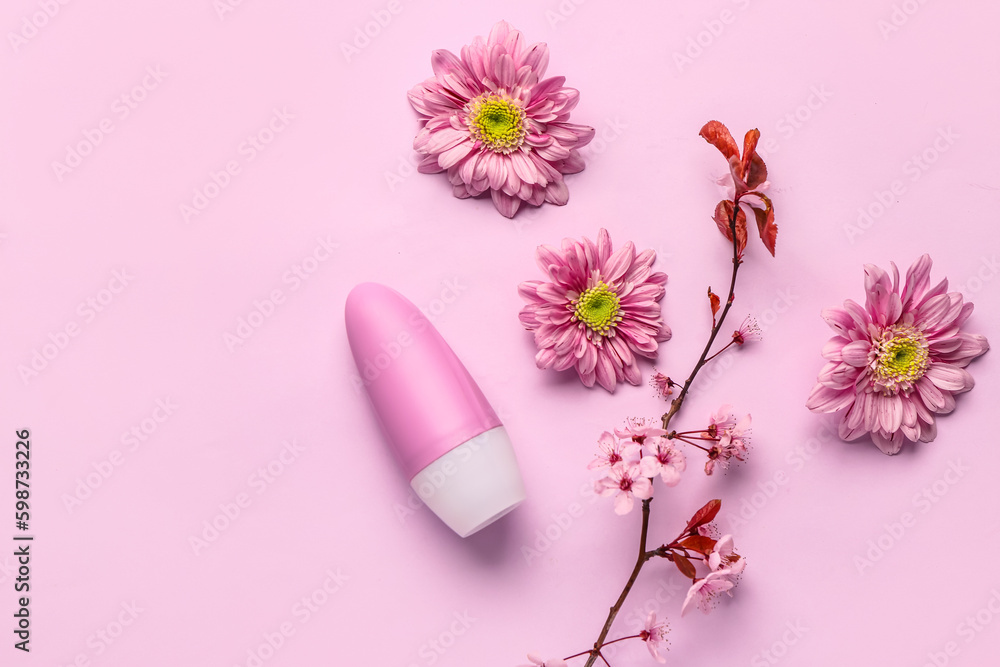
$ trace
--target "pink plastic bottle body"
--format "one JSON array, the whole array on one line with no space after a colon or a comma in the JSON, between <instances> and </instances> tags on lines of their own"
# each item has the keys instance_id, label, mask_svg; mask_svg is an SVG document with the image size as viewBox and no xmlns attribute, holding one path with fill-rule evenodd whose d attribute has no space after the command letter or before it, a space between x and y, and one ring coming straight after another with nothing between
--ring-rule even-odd
<instances>
[{"instance_id":1,"label":"pink plastic bottle body","mask_svg":"<svg viewBox=\"0 0 1000 667\"><path fill-rule=\"evenodd\" d=\"M346 317L348 336L358 371L381 425L412 488L433 512L462 537L469 536L513 510L526 496L514 451L503 425L466 369L426 317L410 302L388 287L366 282L354 288L347 298Z\"/></svg>"},{"instance_id":2,"label":"pink plastic bottle body","mask_svg":"<svg viewBox=\"0 0 1000 667\"><path fill-rule=\"evenodd\" d=\"M411 302L394 290L375 283L362 283L354 288L347 298L346 317L348 336L358 370L383 429L408 479L453 448L502 423L464 366L430 322Z\"/></svg>"}]
</instances>

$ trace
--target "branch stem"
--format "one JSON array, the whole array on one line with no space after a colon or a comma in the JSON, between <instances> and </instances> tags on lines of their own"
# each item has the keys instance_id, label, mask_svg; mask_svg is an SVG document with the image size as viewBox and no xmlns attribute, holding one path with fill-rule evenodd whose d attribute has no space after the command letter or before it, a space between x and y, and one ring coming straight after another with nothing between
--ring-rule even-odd
<instances>
[{"instance_id":1,"label":"branch stem","mask_svg":"<svg viewBox=\"0 0 1000 667\"><path fill-rule=\"evenodd\" d=\"M697 374L715 354L710 357L709 354L717 336L722 327L734 301L737 275L741 262L736 227L736 223L739 210L739 195L734 200L733 214L730 220L730 231L733 241L733 267L728 296L724 307L719 318L713 327L707 343L699 359L678 395L671 403L671 407L662 417L662 428L667 431L670 422L673 417L680 409Z\"/></svg>"},{"instance_id":2,"label":"branch stem","mask_svg":"<svg viewBox=\"0 0 1000 667\"><path fill-rule=\"evenodd\" d=\"M662 428L667 431L671 419L680 409L692 383L697 374L709 361L728 348L728 344L712 356L708 356L734 301L737 275L741 262L736 226L740 196L734 199L733 215L730 221L730 231L733 241L733 268L728 295L725 306L714 325L704 350L679 394L671 403L670 409L662 417ZM570 656L571 658L589 654L585 667L593 667L599 658L607 665L609 664L600 649L609 644L636 637L625 637L608 642L605 641L616 617L621 609L645 563L658 554L657 550L647 551L646 547L649 522L651 499L644 499L642 503L642 522L637 558L633 569L618 599L610 609L605 623L592 649ZM687 554L688 550L678 544L676 539L670 547L678 547ZM684 438L677 438L695 446L704 449L699 445Z\"/></svg>"},{"instance_id":3,"label":"branch stem","mask_svg":"<svg viewBox=\"0 0 1000 667\"><path fill-rule=\"evenodd\" d=\"M646 549L651 499L642 500L642 523L638 556L634 568L617 601L610 609L609 614L588 660L584 667L592 667L595 663L602 647L606 645L605 641L614 621L645 563L651 556Z\"/></svg>"}]
</instances>

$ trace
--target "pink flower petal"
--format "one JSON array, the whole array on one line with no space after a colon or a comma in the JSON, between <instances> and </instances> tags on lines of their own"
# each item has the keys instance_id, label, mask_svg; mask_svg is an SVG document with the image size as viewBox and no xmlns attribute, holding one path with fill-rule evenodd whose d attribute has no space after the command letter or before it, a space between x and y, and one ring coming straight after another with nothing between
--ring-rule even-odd
<instances>
[{"instance_id":1,"label":"pink flower petal","mask_svg":"<svg viewBox=\"0 0 1000 667\"><path fill-rule=\"evenodd\" d=\"M843 309L839 308L825 308L822 312L822 317L837 334L846 338L850 338L849 332L854 328L853 318Z\"/></svg>"},{"instance_id":2,"label":"pink flower petal","mask_svg":"<svg viewBox=\"0 0 1000 667\"><path fill-rule=\"evenodd\" d=\"M552 204L561 206L568 203L569 193L568 187L562 179L550 182L545 188L545 201Z\"/></svg>"},{"instance_id":3,"label":"pink flower petal","mask_svg":"<svg viewBox=\"0 0 1000 667\"><path fill-rule=\"evenodd\" d=\"M498 190L491 190L491 194L494 205L501 214L508 218L512 218L518 210L521 204L521 200L503 193Z\"/></svg>"},{"instance_id":4,"label":"pink flower petal","mask_svg":"<svg viewBox=\"0 0 1000 667\"><path fill-rule=\"evenodd\" d=\"M607 355L602 349L597 352L597 362L595 366L595 371L598 384L610 392L613 392L616 386L616 376L613 365Z\"/></svg>"},{"instance_id":5,"label":"pink flower petal","mask_svg":"<svg viewBox=\"0 0 1000 667\"><path fill-rule=\"evenodd\" d=\"M909 309L912 302L918 302L926 291L929 285L929 278L932 261L929 255L924 254L911 266L907 273L906 282L901 297L904 309Z\"/></svg>"},{"instance_id":6,"label":"pink flower petal","mask_svg":"<svg viewBox=\"0 0 1000 667\"><path fill-rule=\"evenodd\" d=\"M983 335L962 333L958 337L960 344L957 348L945 354L940 355L941 360L960 367L965 367L975 358L983 354L989 350L989 343Z\"/></svg>"},{"instance_id":7,"label":"pink flower petal","mask_svg":"<svg viewBox=\"0 0 1000 667\"><path fill-rule=\"evenodd\" d=\"M854 403L855 397L853 392L849 390L837 390L831 389L822 385L816 385L814 388L807 401L806 406L811 411L824 413L835 412L850 406Z\"/></svg>"},{"instance_id":8,"label":"pink flower petal","mask_svg":"<svg viewBox=\"0 0 1000 667\"><path fill-rule=\"evenodd\" d=\"M880 432L876 431L872 433L872 439L882 452L888 455L893 455L898 453L902 447L903 441L902 434L898 432L894 433L891 437L887 436Z\"/></svg>"},{"instance_id":9,"label":"pink flower petal","mask_svg":"<svg viewBox=\"0 0 1000 667\"><path fill-rule=\"evenodd\" d=\"M438 160L439 166L443 169L448 169L458 163L468 155L473 150L473 143L470 141L464 141L440 153Z\"/></svg>"},{"instance_id":10,"label":"pink flower petal","mask_svg":"<svg viewBox=\"0 0 1000 667\"><path fill-rule=\"evenodd\" d=\"M974 379L965 369L945 363L932 363L927 370L925 377L929 379L935 386L942 390L957 393L967 391L974 387Z\"/></svg>"},{"instance_id":11,"label":"pink flower petal","mask_svg":"<svg viewBox=\"0 0 1000 667\"><path fill-rule=\"evenodd\" d=\"M546 44L542 43L534 43L519 56L517 63L518 67L526 65L533 71L539 80L541 80L547 68L549 60L549 50Z\"/></svg>"},{"instance_id":12,"label":"pink flower petal","mask_svg":"<svg viewBox=\"0 0 1000 667\"><path fill-rule=\"evenodd\" d=\"M871 344L868 340L864 339L851 342L844 346L841 353L844 362L856 367L865 367L868 363L868 356L871 349Z\"/></svg>"},{"instance_id":13,"label":"pink flower petal","mask_svg":"<svg viewBox=\"0 0 1000 667\"><path fill-rule=\"evenodd\" d=\"M644 500L653 497L653 487L649 479L643 476L633 481L632 488L632 492L635 497Z\"/></svg>"},{"instance_id":14,"label":"pink flower petal","mask_svg":"<svg viewBox=\"0 0 1000 667\"><path fill-rule=\"evenodd\" d=\"M629 514L633 507L633 501L632 497L629 493L621 492L615 497L614 504L614 510L616 514L621 515Z\"/></svg>"}]
</instances>

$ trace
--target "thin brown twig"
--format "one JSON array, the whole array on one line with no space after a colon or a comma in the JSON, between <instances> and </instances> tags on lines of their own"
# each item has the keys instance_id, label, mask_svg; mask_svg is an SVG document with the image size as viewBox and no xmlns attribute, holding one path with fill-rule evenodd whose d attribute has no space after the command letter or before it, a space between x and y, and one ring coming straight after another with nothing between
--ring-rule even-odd
<instances>
[{"instance_id":1,"label":"thin brown twig","mask_svg":"<svg viewBox=\"0 0 1000 667\"><path fill-rule=\"evenodd\" d=\"M742 262L739 257L738 237L736 231L736 221L739 210L739 197L735 198L733 210L733 215L730 221L730 231L733 241L733 268L728 296L726 304L712 330L707 343L699 359L678 395L671 403L670 409L662 417L662 429L667 430L672 418L680 409L694 379L698 373L712 357L708 355L718 334L721 329L734 301L737 273Z\"/></svg>"}]
</instances>

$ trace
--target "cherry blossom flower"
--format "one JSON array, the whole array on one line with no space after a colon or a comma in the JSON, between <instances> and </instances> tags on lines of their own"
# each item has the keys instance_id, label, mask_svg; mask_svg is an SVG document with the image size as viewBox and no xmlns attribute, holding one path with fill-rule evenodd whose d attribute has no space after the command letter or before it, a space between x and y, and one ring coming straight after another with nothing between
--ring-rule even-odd
<instances>
[{"instance_id":1,"label":"cherry blossom flower","mask_svg":"<svg viewBox=\"0 0 1000 667\"><path fill-rule=\"evenodd\" d=\"M533 334L538 351L534 360L538 368L562 371L573 367L584 384L591 388L596 382L610 392L623 380L637 386L641 379L637 357L656 358L658 343L670 339L671 329L662 322L659 300L663 297L667 274L651 271L656 252L648 250L638 253L630 241L614 252L608 230L600 229L596 243L586 238L581 241L564 239L561 249L543 245L537 249L537 263L548 275L549 281L525 281L517 289L527 304L519 314L522 325Z\"/></svg>"},{"instance_id":2,"label":"cherry blossom flower","mask_svg":"<svg viewBox=\"0 0 1000 667\"><path fill-rule=\"evenodd\" d=\"M669 439L662 437L655 437L647 440L642 449L643 456L640 463L642 475L649 477L659 475L664 483L671 487L680 482L680 474L686 468L686 460L682 452L673 446Z\"/></svg>"},{"instance_id":3,"label":"cherry blossom flower","mask_svg":"<svg viewBox=\"0 0 1000 667\"><path fill-rule=\"evenodd\" d=\"M964 302L961 292L949 292L947 279L930 287L931 258L925 253L909 268L904 284L894 263L889 273L874 265L865 265L865 307L847 299L843 308L827 308L822 315L836 334L821 351L827 360L805 405L814 412L839 414L839 437L851 442L869 434L880 450L887 454L898 454L905 440L931 442L937 435L936 415L952 412L956 406L955 395L972 389L975 381L965 367L990 348L986 337L961 330L973 311L973 304Z\"/></svg>"},{"instance_id":4,"label":"cherry blossom flower","mask_svg":"<svg viewBox=\"0 0 1000 667\"><path fill-rule=\"evenodd\" d=\"M661 428L659 420L654 420L643 418L628 418L624 427L615 429L615 434L620 438L625 439L629 439L640 445L644 444L647 438L667 435L666 431Z\"/></svg>"},{"instance_id":5,"label":"cherry blossom flower","mask_svg":"<svg viewBox=\"0 0 1000 667\"><path fill-rule=\"evenodd\" d=\"M621 441L610 432L603 432L598 441L599 455L588 465L588 469L595 469L605 467L612 467L620 463L633 464L639 461L641 457L641 445L626 441Z\"/></svg>"},{"instance_id":6,"label":"cherry blossom flower","mask_svg":"<svg viewBox=\"0 0 1000 667\"><path fill-rule=\"evenodd\" d=\"M730 572L726 570L712 571L705 577L694 582L691 587L682 605L681 616L685 615L692 607L696 606L706 614L717 604L718 593L731 591L735 584L729 579Z\"/></svg>"},{"instance_id":7,"label":"cherry blossom flower","mask_svg":"<svg viewBox=\"0 0 1000 667\"><path fill-rule=\"evenodd\" d=\"M735 425L736 421L732 412L732 405L728 404L724 404L715 412L710 415L709 420L709 426L704 433L705 437L718 438L724 430Z\"/></svg>"},{"instance_id":8,"label":"cherry blossom flower","mask_svg":"<svg viewBox=\"0 0 1000 667\"><path fill-rule=\"evenodd\" d=\"M544 202L566 205L569 194L563 175L582 171L585 163L578 150L594 139L594 128L570 123L570 112L578 103L579 91L564 86L565 76L543 78L549 62L549 48L543 43L527 44L519 31L503 21L496 24L485 41L479 36L461 50L461 58L445 50L433 51L431 62L434 75L409 91L408 100L421 117L422 127L414 141L414 149L423 156L417 168L422 174L446 171L455 196L463 199L489 193L498 212L511 219L524 202L538 207Z\"/></svg>"},{"instance_id":9,"label":"cherry blossom flower","mask_svg":"<svg viewBox=\"0 0 1000 667\"><path fill-rule=\"evenodd\" d=\"M744 570L746 565L746 560L734 554L730 558L732 559L734 555L739 560L731 561L728 567L716 571L721 574L733 582L734 586L737 583L740 576ZM727 594L732 595L731 591Z\"/></svg>"},{"instance_id":10,"label":"cherry blossom flower","mask_svg":"<svg viewBox=\"0 0 1000 667\"><path fill-rule=\"evenodd\" d=\"M737 345L742 345L749 341L757 341L761 339L761 330L755 319L747 316L736 331L732 335L733 342Z\"/></svg>"},{"instance_id":11,"label":"cherry blossom flower","mask_svg":"<svg viewBox=\"0 0 1000 667\"><path fill-rule=\"evenodd\" d=\"M708 450L709 459L706 463L705 469L706 475L712 475L717 464L728 469L730 460L734 458L740 461L745 461L748 451L749 434L752 419L750 413L737 420L730 411L731 405L723 405L710 418L710 424L704 433L708 437L718 439Z\"/></svg>"},{"instance_id":12,"label":"cherry blossom flower","mask_svg":"<svg viewBox=\"0 0 1000 667\"><path fill-rule=\"evenodd\" d=\"M707 562L712 571L717 571L722 569L724 564L727 568L732 561L740 562L732 558L735 554L732 535L727 534L717 540L712 552L708 556Z\"/></svg>"},{"instance_id":13,"label":"cherry blossom flower","mask_svg":"<svg viewBox=\"0 0 1000 667\"><path fill-rule=\"evenodd\" d=\"M661 663L665 663L666 659L658 652L661 645L665 646L667 643L666 635L669 629L667 621L656 624L656 612L650 612L645 622L643 630L640 631L639 636L646 644L649 651L654 659Z\"/></svg>"},{"instance_id":14,"label":"cherry blossom flower","mask_svg":"<svg viewBox=\"0 0 1000 667\"><path fill-rule=\"evenodd\" d=\"M531 663L530 665L523 665L520 667L567 667L567 663L563 660L559 659L552 659L544 660L536 654L530 653L526 656Z\"/></svg>"},{"instance_id":15,"label":"cherry blossom flower","mask_svg":"<svg viewBox=\"0 0 1000 667\"><path fill-rule=\"evenodd\" d=\"M650 380L650 384L655 390L659 397L665 399L672 394L672 388L677 385L669 377L658 371L655 371Z\"/></svg>"},{"instance_id":16,"label":"cherry blossom flower","mask_svg":"<svg viewBox=\"0 0 1000 667\"><path fill-rule=\"evenodd\" d=\"M709 459L706 463L705 468L706 475L712 475L716 465L720 465L726 470L730 464L730 459L734 458L741 462L746 460L747 450L745 440L737 438L727 433L721 437L719 441L709 448L708 455Z\"/></svg>"},{"instance_id":17,"label":"cherry blossom flower","mask_svg":"<svg viewBox=\"0 0 1000 667\"><path fill-rule=\"evenodd\" d=\"M625 515L632 510L635 498L642 500L651 498L653 494L653 489L650 479L642 475L640 465L620 463L610 468L607 476L595 482L595 492L604 497L615 496L614 507L616 514Z\"/></svg>"},{"instance_id":18,"label":"cherry blossom flower","mask_svg":"<svg viewBox=\"0 0 1000 667\"><path fill-rule=\"evenodd\" d=\"M699 525L697 529L697 534L715 539L717 539L719 534L718 528L713 521L712 523Z\"/></svg>"}]
</instances>

